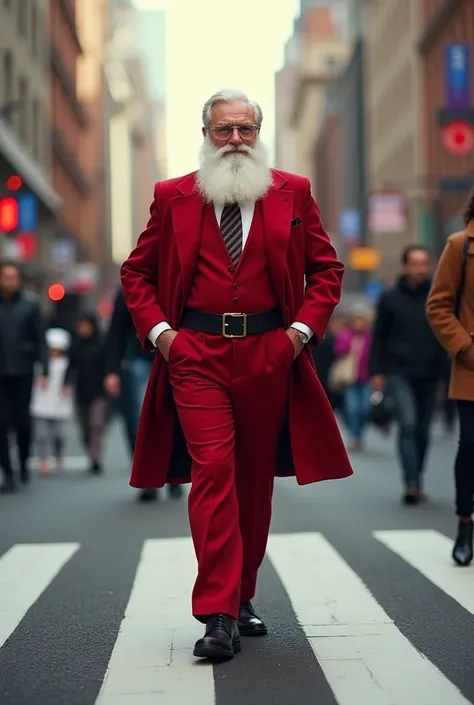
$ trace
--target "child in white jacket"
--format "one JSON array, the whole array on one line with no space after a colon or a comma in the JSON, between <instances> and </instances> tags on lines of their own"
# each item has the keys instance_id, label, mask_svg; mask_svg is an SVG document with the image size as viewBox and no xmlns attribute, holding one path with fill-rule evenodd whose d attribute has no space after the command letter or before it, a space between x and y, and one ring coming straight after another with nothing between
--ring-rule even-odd
<instances>
[{"instance_id":1,"label":"child in white jacket","mask_svg":"<svg viewBox=\"0 0 474 705\"><path fill-rule=\"evenodd\" d=\"M64 461L64 422L72 418L73 412L73 402L70 392L65 386L65 377L69 362L68 351L71 339L68 332L59 328L51 328L45 333L50 356L48 381L46 386L40 386L39 381L39 374L34 385L31 406L31 414L34 421L36 450L39 460L39 467L40 473L45 474L49 472L49 465L48 460L51 455L55 458L56 468L62 469Z\"/></svg>"}]
</instances>

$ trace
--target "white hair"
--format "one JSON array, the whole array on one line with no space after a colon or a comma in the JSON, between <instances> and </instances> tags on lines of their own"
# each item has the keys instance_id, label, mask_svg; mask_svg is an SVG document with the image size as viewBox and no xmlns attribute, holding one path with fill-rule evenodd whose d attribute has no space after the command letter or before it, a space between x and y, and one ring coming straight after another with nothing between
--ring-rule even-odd
<instances>
[{"instance_id":1,"label":"white hair","mask_svg":"<svg viewBox=\"0 0 474 705\"><path fill-rule=\"evenodd\" d=\"M233 89L224 89L219 91L209 98L203 106L202 115L202 121L205 128L209 128L211 121L211 112L214 105L219 102L225 102L242 101L248 104L253 109L255 116L256 124L260 129L263 119L262 109L258 103L249 99L247 95L242 91Z\"/></svg>"}]
</instances>

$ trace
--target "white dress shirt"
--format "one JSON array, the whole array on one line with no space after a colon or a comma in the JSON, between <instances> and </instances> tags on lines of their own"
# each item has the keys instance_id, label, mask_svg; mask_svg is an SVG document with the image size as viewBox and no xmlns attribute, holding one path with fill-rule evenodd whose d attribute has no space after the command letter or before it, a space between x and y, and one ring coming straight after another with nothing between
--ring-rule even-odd
<instances>
[{"instance_id":1,"label":"white dress shirt","mask_svg":"<svg viewBox=\"0 0 474 705\"><path fill-rule=\"evenodd\" d=\"M248 238L254 214L255 204L244 203L240 205L242 222L242 236L243 234L242 251ZM154 346L158 338L165 330L170 330L171 326L166 322L161 322L153 327L147 336ZM305 324L298 322L293 322L291 327L305 334L310 339L314 332ZM220 223L224 206L220 205L214 204L214 209L217 222L219 225Z\"/></svg>"}]
</instances>

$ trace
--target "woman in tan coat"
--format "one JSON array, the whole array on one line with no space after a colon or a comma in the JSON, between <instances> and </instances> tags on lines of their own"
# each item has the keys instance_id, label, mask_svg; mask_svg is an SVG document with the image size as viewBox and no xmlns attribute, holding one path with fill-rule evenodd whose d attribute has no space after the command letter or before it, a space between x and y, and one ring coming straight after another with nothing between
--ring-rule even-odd
<instances>
[{"instance_id":1,"label":"woman in tan coat","mask_svg":"<svg viewBox=\"0 0 474 705\"><path fill-rule=\"evenodd\" d=\"M473 559L474 468L474 196L473 192L465 216L466 230L450 236L440 260L427 302L427 315L434 332L442 345L451 357L452 363L449 396L457 401L460 424L460 440L455 464L456 510L459 522L457 538L452 553L455 562L466 567Z\"/></svg>"}]
</instances>

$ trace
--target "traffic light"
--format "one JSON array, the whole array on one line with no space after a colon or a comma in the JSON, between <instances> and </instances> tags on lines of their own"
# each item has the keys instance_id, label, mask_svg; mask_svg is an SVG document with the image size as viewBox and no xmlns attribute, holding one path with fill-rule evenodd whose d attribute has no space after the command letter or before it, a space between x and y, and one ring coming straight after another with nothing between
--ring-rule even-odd
<instances>
[{"instance_id":1,"label":"traffic light","mask_svg":"<svg viewBox=\"0 0 474 705\"><path fill-rule=\"evenodd\" d=\"M19 216L19 207L18 200L14 197L5 197L0 200L0 231L7 233L12 233L18 228Z\"/></svg>"},{"instance_id":2,"label":"traffic light","mask_svg":"<svg viewBox=\"0 0 474 705\"><path fill-rule=\"evenodd\" d=\"M60 283L54 283L49 286L48 291L48 295L50 299L54 302L60 301L64 298L65 294L65 290L64 286Z\"/></svg>"}]
</instances>

